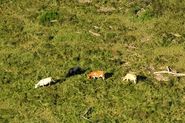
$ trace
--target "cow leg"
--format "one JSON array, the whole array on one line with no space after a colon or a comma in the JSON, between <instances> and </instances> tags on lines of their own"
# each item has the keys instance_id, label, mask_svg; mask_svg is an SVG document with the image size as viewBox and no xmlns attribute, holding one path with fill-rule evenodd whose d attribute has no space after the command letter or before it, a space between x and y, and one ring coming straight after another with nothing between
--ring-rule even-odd
<instances>
[{"instance_id":1,"label":"cow leg","mask_svg":"<svg viewBox=\"0 0 185 123\"><path fill-rule=\"evenodd\" d=\"M105 78L103 75L102 77L103 81Z\"/></svg>"}]
</instances>

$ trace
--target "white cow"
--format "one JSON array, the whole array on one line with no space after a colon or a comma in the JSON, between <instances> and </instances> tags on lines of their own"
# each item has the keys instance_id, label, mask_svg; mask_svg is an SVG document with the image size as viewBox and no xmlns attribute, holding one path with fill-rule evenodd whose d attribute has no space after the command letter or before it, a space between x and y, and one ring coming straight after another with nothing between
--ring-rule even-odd
<instances>
[{"instance_id":1,"label":"white cow","mask_svg":"<svg viewBox=\"0 0 185 123\"><path fill-rule=\"evenodd\" d=\"M35 88L39 88L38 87L47 85L53 82L56 82L51 78L53 77L49 77L41 80L36 84L35 83Z\"/></svg>"},{"instance_id":2,"label":"white cow","mask_svg":"<svg viewBox=\"0 0 185 123\"><path fill-rule=\"evenodd\" d=\"M137 81L137 76L136 75L131 73L127 73L125 77L122 77L122 80L125 81L125 80L129 81L133 81L135 85Z\"/></svg>"}]
</instances>

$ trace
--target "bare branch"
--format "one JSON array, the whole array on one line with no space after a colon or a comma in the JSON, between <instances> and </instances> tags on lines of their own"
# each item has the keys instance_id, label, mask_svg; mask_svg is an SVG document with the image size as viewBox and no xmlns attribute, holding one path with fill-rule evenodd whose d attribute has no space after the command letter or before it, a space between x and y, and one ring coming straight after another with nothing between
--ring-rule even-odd
<instances>
[{"instance_id":1,"label":"bare branch","mask_svg":"<svg viewBox=\"0 0 185 123\"><path fill-rule=\"evenodd\" d=\"M82 118L90 122L93 122L91 120L84 116L90 111L88 110L92 109L90 107L86 109L83 115L81 115Z\"/></svg>"},{"instance_id":2,"label":"bare branch","mask_svg":"<svg viewBox=\"0 0 185 123\"><path fill-rule=\"evenodd\" d=\"M171 74L175 74L173 72L167 71L156 71L158 72L154 72L154 74L165 74L163 73Z\"/></svg>"},{"instance_id":3,"label":"bare branch","mask_svg":"<svg viewBox=\"0 0 185 123\"><path fill-rule=\"evenodd\" d=\"M179 76L177 77L184 76L185 76L185 74L183 73L177 73L175 74L173 75L175 76Z\"/></svg>"},{"instance_id":4,"label":"bare branch","mask_svg":"<svg viewBox=\"0 0 185 123\"><path fill-rule=\"evenodd\" d=\"M81 116L82 118L90 122L92 122L92 121L84 116Z\"/></svg>"},{"instance_id":5,"label":"bare branch","mask_svg":"<svg viewBox=\"0 0 185 123\"><path fill-rule=\"evenodd\" d=\"M168 74L172 74L174 76L179 76L177 77L184 76L185 76L185 73L179 73L167 71L156 71L158 72L154 72L154 74L166 74L164 73Z\"/></svg>"},{"instance_id":6,"label":"bare branch","mask_svg":"<svg viewBox=\"0 0 185 123\"><path fill-rule=\"evenodd\" d=\"M89 33L91 33L93 35L99 37L97 36L102 36L98 33L96 33L90 30L89 29Z\"/></svg>"}]
</instances>

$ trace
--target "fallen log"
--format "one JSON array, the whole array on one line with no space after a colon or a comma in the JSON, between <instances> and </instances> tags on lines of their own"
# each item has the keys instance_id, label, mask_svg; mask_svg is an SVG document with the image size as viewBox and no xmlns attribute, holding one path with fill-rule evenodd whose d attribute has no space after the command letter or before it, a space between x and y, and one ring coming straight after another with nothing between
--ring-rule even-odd
<instances>
[{"instance_id":1,"label":"fallen log","mask_svg":"<svg viewBox=\"0 0 185 123\"><path fill-rule=\"evenodd\" d=\"M158 72L154 72L154 74L170 74L174 76L181 77L181 76L185 76L185 73L179 73L167 71L156 71Z\"/></svg>"}]
</instances>

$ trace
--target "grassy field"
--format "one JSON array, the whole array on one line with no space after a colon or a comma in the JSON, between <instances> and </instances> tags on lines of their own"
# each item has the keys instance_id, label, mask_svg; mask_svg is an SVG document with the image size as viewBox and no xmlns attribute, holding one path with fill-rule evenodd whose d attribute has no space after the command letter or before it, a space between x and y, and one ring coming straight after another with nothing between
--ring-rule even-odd
<instances>
[{"instance_id":1,"label":"grassy field","mask_svg":"<svg viewBox=\"0 0 185 123\"><path fill-rule=\"evenodd\" d=\"M181 0L0 0L0 123L86 123L90 122L103 123L121 123L125 122L134 123L181 123L185 122L185 77L180 78L170 77L170 81L166 82L160 82L154 79L153 71L163 70L167 65L180 72L185 72L185 1ZM112 73L112 76L106 79L88 80L86 76L89 72L95 70L103 70L108 73ZM50 76L61 81L53 85L35 89L34 86L40 79ZM144 79L140 79L137 84L120 80L127 72L134 72L140 76L147 77ZM79 66L87 70L85 73L67 78L65 76L69 69L75 66Z\"/></svg>"}]
</instances>

